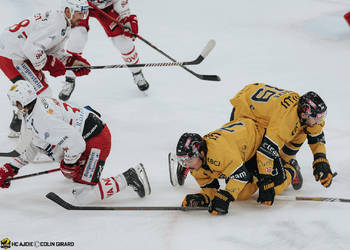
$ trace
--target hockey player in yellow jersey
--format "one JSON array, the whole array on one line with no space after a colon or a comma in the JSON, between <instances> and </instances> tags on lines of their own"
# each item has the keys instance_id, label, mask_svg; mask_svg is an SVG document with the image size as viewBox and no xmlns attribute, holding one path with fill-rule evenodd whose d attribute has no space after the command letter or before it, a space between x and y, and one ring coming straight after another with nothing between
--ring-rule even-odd
<instances>
[{"instance_id":1,"label":"hockey player in yellow jersey","mask_svg":"<svg viewBox=\"0 0 350 250\"><path fill-rule=\"evenodd\" d=\"M277 159L281 157L285 167L291 165L298 171L292 183L295 190L301 188L302 182L302 177L297 162L294 158L300 148L306 139L312 152L314 157L313 166L313 173L315 180L320 182L325 188L331 186L333 175L329 163L326 156L325 141L323 130L327 108L323 100L314 92L308 92L301 96L297 93L292 91L276 88L262 83L248 84L236 96L230 100L233 106L231 117L231 121L238 121L243 118L253 120L258 127L264 129L265 133L257 150L256 158L260 180L260 185L259 189L260 201L265 204L272 204L274 195L272 189L264 190L263 187L273 183L273 167ZM179 164L178 164L175 176L176 184L183 185L189 169Z\"/></svg>"},{"instance_id":2,"label":"hockey player in yellow jersey","mask_svg":"<svg viewBox=\"0 0 350 250\"><path fill-rule=\"evenodd\" d=\"M319 181L325 187L330 187L333 175L328 161L326 157L325 140L323 130L327 108L326 104L316 93L311 91L301 96L297 93L292 91L276 88L262 83L248 84L233 98L230 101L233 106L230 120L238 120L242 118L248 118L254 120L258 126L266 129L262 144L259 148L257 157L261 164L259 164L259 173L268 175L270 171L273 156L269 153L269 148L273 148L280 154L284 161L289 162L296 154L306 139L312 152L314 157L313 166L313 173L316 181Z\"/></svg>"},{"instance_id":3,"label":"hockey player in yellow jersey","mask_svg":"<svg viewBox=\"0 0 350 250\"><path fill-rule=\"evenodd\" d=\"M256 123L250 119L240 119L242 120L227 123L221 128L209 133L202 138L200 135L192 133L186 133L181 136L177 145L176 152L177 160L182 167L189 169L191 173L201 188L201 192L196 194L188 194L183 201L182 206L201 206L208 207L208 211L214 215L218 214L222 215L228 212L229 203L236 200L245 200L255 193L259 186L263 185L263 189L268 190L272 195L267 203L259 194L258 201L268 205L272 205L275 193L279 194L290 184L296 173L295 169L291 166L283 168L280 158L275 160L271 175L273 182L269 183L263 183L259 180L259 176L257 167L256 154L264 135L264 129L256 125ZM219 176L224 176L226 183L225 189L221 189L218 180Z\"/></svg>"}]
</instances>

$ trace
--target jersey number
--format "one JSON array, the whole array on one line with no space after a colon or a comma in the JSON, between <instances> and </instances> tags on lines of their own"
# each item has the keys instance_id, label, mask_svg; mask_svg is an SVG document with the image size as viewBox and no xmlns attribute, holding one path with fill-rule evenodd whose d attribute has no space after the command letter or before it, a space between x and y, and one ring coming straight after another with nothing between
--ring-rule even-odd
<instances>
[{"instance_id":1,"label":"jersey number","mask_svg":"<svg viewBox=\"0 0 350 250\"><path fill-rule=\"evenodd\" d=\"M66 103L63 103L63 105L67 112L68 110L69 112L68 108L69 108L74 112L72 113L79 112L80 112L80 109L76 108L73 107Z\"/></svg>"},{"instance_id":2,"label":"jersey number","mask_svg":"<svg viewBox=\"0 0 350 250\"><path fill-rule=\"evenodd\" d=\"M281 89L267 85L266 86L270 88L272 89L269 89L261 88L256 91L251 97L252 100L258 102L268 102L271 97L279 92L281 92L285 90ZM274 89L275 91L273 91Z\"/></svg>"},{"instance_id":3,"label":"jersey number","mask_svg":"<svg viewBox=\"0 0 350 250\"><path fill-rule=\"evenodd\" d=\"M236 126L244 126L245 124L241 122L236 122L238 123L233 123L219 129L219 131L223 131L222 130L230 132L235 132L234 128L233 130L232 128Z\"/></svg>"},{"instance_id":4,"label":"jersey number","mask_svg":"<svg viewBox=\"0 0 350 250\"><path fill-rule=\"evenodd\" d=\"M25 27L29 25L30 21L29 19L25 19L21 21L21 22L10 27L9 30L11 32L17 32L21 27Z\"/></svg>"},{"instance_id":5,"label":"jersey number","mask_svg":"<svg viewBox=\"0 0 350 250\"><path fill-rule=\"evenodd\" d=\"M29 25L30 21L29 19L25 19L21 21L21 22L10 27L9 30L11 32L17 32L21 27L25 27ZM27 38L28 37L26 33L23 31L22 33L25 38Z\"/></svg>"}]
</instances>

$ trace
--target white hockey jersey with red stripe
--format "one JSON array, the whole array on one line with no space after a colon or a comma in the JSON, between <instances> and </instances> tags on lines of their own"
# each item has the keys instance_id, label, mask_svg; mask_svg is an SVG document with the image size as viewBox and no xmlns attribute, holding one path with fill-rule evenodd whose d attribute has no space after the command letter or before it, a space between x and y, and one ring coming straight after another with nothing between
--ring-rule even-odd
<instances>
[{"instance_id":1,"label":"white hockey jersey with red stripe","mask_svg":"<svg viewBox=\"0 0 350 250\"><path fill-rule=\"evenodd\" d=\"M5 29L0 35L0 56L6 57L11 59L16 63L21 63L28 58L37 71L43 68L47 59L47 55L52 55L60 60L64 60L65 58L64 42L68 37L71 31L70 23L66 19L63 12L59 11L46 11L48 12L35 14L34 16L23 20Z\"/></svg>"},{"instance_id":2,"label":"white hockey jersey with red stripe","mask_svg":"<svg viewBox=\"0 0 350 250\"><path fill-rule=\"evenodd\" d=\"M36 138L31 141L36 146L43 149L43 142L63 148L64 154L64 160L68 165L76 162L85 150L86 144L82 135L85 123L85 121L91 112L85 108L79 108L71 106L71 105L53 98L42 97L38 97L34 108L31 113L24 116L25 127L31 130Z\"/></svg>"}]
</instances>

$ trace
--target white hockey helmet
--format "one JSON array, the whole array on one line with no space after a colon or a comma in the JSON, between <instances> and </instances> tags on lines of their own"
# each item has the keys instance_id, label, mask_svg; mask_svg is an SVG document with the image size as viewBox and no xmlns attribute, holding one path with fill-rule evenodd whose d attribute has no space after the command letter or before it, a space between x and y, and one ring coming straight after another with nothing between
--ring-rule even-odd
<instances>
[{"instance_id":1,"label":"white hockey helmet","mask_svg":"<svg viewBox=\"0 0 350 250\"><path fill-rule=\"evenodd\" d=\"M11 87L7 95L10 101L13 106L16 106L18 101L23 107L24 107L33 101L37 98L36 92L33 86L28 82L23 80L19 80L14 84Z\"/></svg>"},{"instance_id":2,"label":"white hockey helmet","mask_svg":"<svg viewBox=\"0 0 350 250\"><path fill-rule=\"evenodd\" d=\"M75 11L81 12L85 13L85 18L87 17L89 10L89 5L87 0L61 0L61 10L64 12L66 8L69 8L70 10L71 15L70 19L71 19Z\"/></svg>"}]
</instances>

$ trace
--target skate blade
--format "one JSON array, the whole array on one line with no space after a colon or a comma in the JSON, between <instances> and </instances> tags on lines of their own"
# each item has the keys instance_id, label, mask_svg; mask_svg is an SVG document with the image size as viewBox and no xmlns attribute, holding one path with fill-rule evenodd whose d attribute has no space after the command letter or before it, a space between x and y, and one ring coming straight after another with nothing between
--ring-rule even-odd
<instances>
[{"instance_id":1,"label":"skate blade","mask_svg":"<svg viewBox=\"0 0 350 250\"><path fill-rule=\"evenodd\" d=\"M142 182L144 186L145 191L145 195L150 195L151 193L151 188L146 171L144 168L142 163L139 163L135 168L136 171L138 176Z\"/></svg>"},{"instance_id":2,"label":"skate blade","mask_svg":"<svg viewBox=\"0 0 350 250\"><path fill-rule=\"evenodd\" d=\"M175 155L170 152L168 155L168 162L169 172L170 182L172 186L179 186L178 180L177 177L177 172L176 174L177 168L177 161Z\"/></svg>"},{"instance_id":3,"label":"skate blade","mask_svg":"<svg viewBox=\"0 0 350 250\"><path fill-rule=\"evenodd\" d=\"M20 132L10 131L9 135L8 133L8 138L19 138L20 136Z\"/></svg>"},{"instance_id":4,"label":"skate blade","mask_svg":"<svg viewBox=\"0 0 350 250\"><path fill-rule=\"evenodd\" d=\"M143 96L144 96L148 97L149 95L149 90L147 89L148 90L141 91Z\"/></svg>"}]
</instances>

